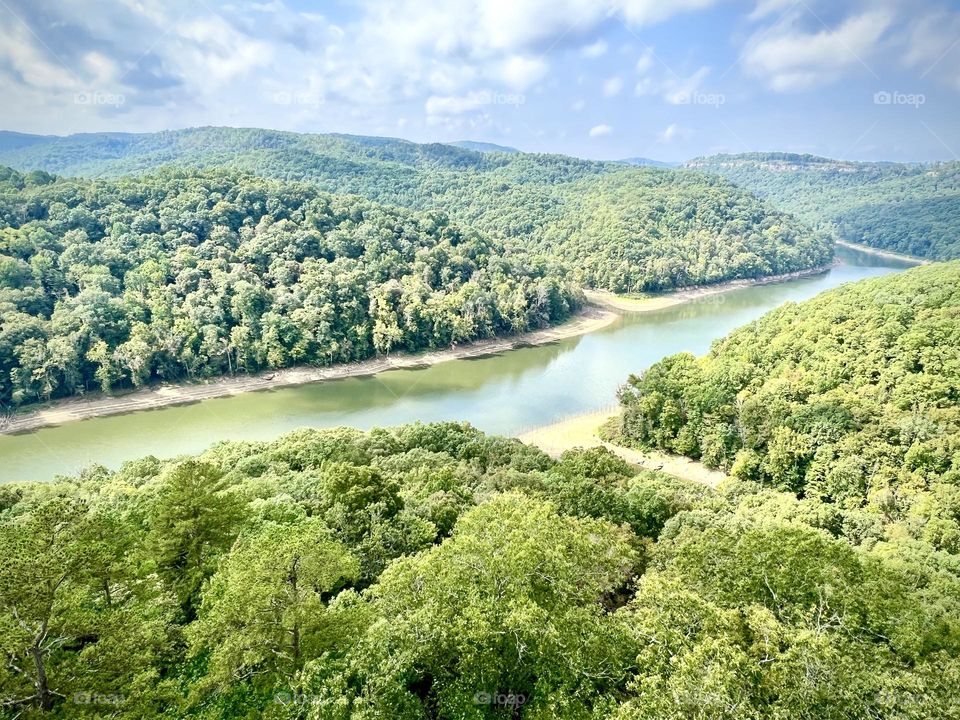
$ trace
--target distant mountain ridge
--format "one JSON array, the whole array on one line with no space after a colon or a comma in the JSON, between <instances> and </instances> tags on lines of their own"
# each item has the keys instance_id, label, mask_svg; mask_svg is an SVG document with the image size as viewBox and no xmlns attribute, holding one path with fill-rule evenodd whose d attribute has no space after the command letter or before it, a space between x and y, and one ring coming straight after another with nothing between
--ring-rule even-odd
<instances>
[{"instance_id":1,"label":"distant mountain ridge","mask_svg":"<svg viewBox=\"0 0 960 720\"><path fill-rule=\"evenodd\" d=\"M23 147L55 141L58 136L46 135L38 135L8 131L0 131L0 152L11 150L15 150Z\"/></svg>"},{"instance_id":2,"label":"distant mountain ridge","mask_svg":"<svg viewBox=\"0 0 960 720\"><path fill-rule=\"evenodd\" d=\"M741 167L755 167L773 171L802 171L881 172L899 169L909 172L921 171L930 165L918 162L908 163L900 163L889 161L858 161L842 160L809 154L803 154L784 152L754 152L737 154L721 154L694 158L681 164L685 167L693 169L712 169L718 167L736 168Z\"/></svg>"},{"instance_id":3,"label":"distant mountain ridge","mask_svg":"<svg viewBox=\"0 0 960 720\"><path fill-rule=\"evenodd\" d=\"M683 163L660 161L643 157L631 157L616 161L622 164L637 166L646 166L664 168L673 168L680 167Z\"/></svg>"},{"instance_id":4,"label":"distant mountain ridge","mask_svg":"<svg viewBox=\"0 0 960 720\"><path fill-rule=\"evenodd\" d=\"M835 234L841 239L874 247L936 260L960 259L960 162L923 163L867 162L839 160L804 154L769 152L695 158L684 164L686 168L723 176L740 186L770 200L778 207Z\"/></svg>"},{"instance_id":5,"label":"distant mountain ridge","mask_svg":"<svg viewBox=\"0 0 960 720\"><path fill-rule=\"evenodd\" d=\"M298 160L297 155L349 158L357 163L366 160L407 164L435 162L456 167L475 162L481 154L439 143L421 144L394 138L340 134L306 134L250 128L206 127L145 133L94 133L63 136L24 136L37 139L32 144L23 142L8 151L0 150L0 164L24 170L42 169L66 175L100 175L113 176L148 170L164 164L223 165L228 159L222 153L256 152L274 155L284 154L284 164L294 169L310 159Z\"/></svg>"},{"instance_id":6,"label":"distant mountain ridge","mask_svg":"<svg viewBox=\"0 0 960 720\"><path fill-rule=\"evenodd\" d=\"M449 143L448 144L458 148L482 152L499 152L513 154L521 152L518 148L486 142L471 141L467 140L462 140Z\"/></svg>"}]
</instances>

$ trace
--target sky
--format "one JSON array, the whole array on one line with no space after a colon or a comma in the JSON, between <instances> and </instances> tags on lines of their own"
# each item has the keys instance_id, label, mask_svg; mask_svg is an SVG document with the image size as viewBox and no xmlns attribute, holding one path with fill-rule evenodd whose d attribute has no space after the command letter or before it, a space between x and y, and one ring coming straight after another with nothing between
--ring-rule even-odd
<instances>
[{"instance_id":1,"label":"sky","mask_svg":"<svg viewBox=\"0 0 960 720\"><path fill-rule=\"evenodd\" d=\"M782 150L855 160L933 161L958 159L960 135L960 3L922 0L356 0L347 2L172 0L0 0L0 129L47 134L107 131L141 132L209 125L394 136L424 142L468 139L509 145L525 150L612 160L638 156L670 161L723 152Z\"/></svg>"}]
</instances>

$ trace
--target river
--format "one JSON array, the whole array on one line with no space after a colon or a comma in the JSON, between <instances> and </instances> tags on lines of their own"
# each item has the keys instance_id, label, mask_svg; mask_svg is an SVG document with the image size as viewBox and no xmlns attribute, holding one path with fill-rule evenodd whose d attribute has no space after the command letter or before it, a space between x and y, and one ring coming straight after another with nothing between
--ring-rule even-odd
<instances>
[{"instance_id":1,"label":"river","mask_svg":"<svg viewBox=\"0 0 960 720\"><path fill-rule=\"evenodd\" d=\"M0 482L49 479L58 474L72 474L94 462L113 468L125 461L147 455L166 457L198 452L221 440L269 440L298 427L355 426L363 429L417 421L465 420L490 433L513 435L578 414L614 405L616 390L631 372L639 372L666 355L685 350L702 355L714 340L785 302L803 300L843 283L890 273L910 264L838 247L839 265L823 275L777 284L742 288L654 312L625 315L601 331L542 346L518 349L500 355L447 362L422 369L388 371L375 376L353 378L207 400L193 404L86 420L20 435L0 436Z\"/></svg>"}]
</instances>

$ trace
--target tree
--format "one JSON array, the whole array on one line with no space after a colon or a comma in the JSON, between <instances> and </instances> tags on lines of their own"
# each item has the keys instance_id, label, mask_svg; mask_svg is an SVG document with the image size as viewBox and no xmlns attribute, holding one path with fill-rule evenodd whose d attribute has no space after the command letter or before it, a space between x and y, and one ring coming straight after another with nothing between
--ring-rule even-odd
<instances>
[{"instance_id":1,"label":"tree","mask_svg":"<svg viewBox=\"0 0 960 720\"><path fill-rule=\"evenodd\" d=\"M191 459L173 465L162 477L157 498L149 509L147 520L149 535L147 542L150 558L177 598L187 621L193 618L202 582L214 572L219 556L229 548L239 531L244 515L241 501L229 491L221 487L222 472L211 464Z\"/></svg>"},{"instance_id":2,"label":"tree","mask_svg":"<svg viewBox=\"0 0 960 720\"><path fill-rule=\"evenodd\" d=\"M71 497L57 497L41 501L26 512L0 522L0 551L5 559L0 568L0 650L3 654L3 670L0 674L0 705L12 711L33 707L47 713L59 704L68 704L67 716L97 714L103 710L99 697L110 706L122 704L131 714L156 712L155 700L163 695L154 665L172 641L167 629L172 615L170 603L136 580L127 534L122 521L89 509L86 503ZM132 689L144 691L140 698L128 697Z\"/></svg>"},{"instance_id":3,"label":"tree","mask_svg":"<svg viewBox=\"0 0 960 720\"><path fill-rule=\"evenodd\" d=\"M347 685L362 688L353 701L353 711L404 717L438 716L494 717L503 707L496 698L524 698L524 712L552 713L554 717L581 717L592 693L624 683L620 629L603 611L604 598L628 581L635 557L627 534L606 522L558 516L551 505L510 493L466 513L456 525L452 537L430 551L392 563L369 593L377 617L356 649Z\"/></svg>"},{"instance_id":4,"label":"tree","mask_svg":"<svg viewBox=\"0 0 960 720\"><path fill-rule=\"evenodd\" d=\"M34 705L43 710L51 710L57 698L66 698L55 678L50 675L50 659L69 639L81 612L75 603L66 600L74 583L81 582L86 568L84 542L88 539L87 510L83 503L67 500L54 500L41 505L23 518L0 525L0 553L5 559L0 568L0 604L3 610L2 630L6 677L3 704L7 706Z\"/></svg>"},{"instance_id":5,"label":"tree","mask_svg":"<svg viewBox=\"0 0 960 720\"><path fill-rule=\"evenodd\" d=\"M228 688L234 683L250 680L273 691L279 688L299 690L297 677L306 659L316 657L342 642L335 619L325 607L334 592L359 575L359 564L321 521L310 519L290 525L267 522L252 532L241 535L205 588L197 622L193 624L189 634L193 653L208 653L206 682L214 687Z\"/></svg>"},{"instance_id":6,"label":"tree","mask_svg":"<svg viewBox=\"0 0 960 720\"><path fill-rule=\"evenodd\" d=\"M232 171L181 172L169 169L150 177L97 182L61 179L35 186L16 173L0 184L0 215L16 225L0 234L0 303L6 308L0 346L0 372L14 382L0 386L0 402L29 403L80 393L95 383L104 391L164 380L192 379L307 363L348 362L399 349L414 351L448 344L454 335L465 341L516 329L494 310L512 282L528 288L547 279L553 295L537 324L558 323L579 307L582 296L560 266L534 263L527 254L485 234L454 228L448 220L360 200L325 195L312 185L264 180ZM443 306L443 317L432 317L430 308ZM23 214L26 206L36 205L36 213Z\"/></svg>"}]
</instances>

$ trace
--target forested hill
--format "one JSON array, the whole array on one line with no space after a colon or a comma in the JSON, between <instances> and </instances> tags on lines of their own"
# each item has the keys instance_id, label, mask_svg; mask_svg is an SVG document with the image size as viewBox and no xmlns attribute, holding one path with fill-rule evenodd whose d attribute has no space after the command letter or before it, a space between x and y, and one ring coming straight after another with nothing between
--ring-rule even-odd
<instances>
[{"instance_id":1,"label":"forested hill","mask_svg":"<svg viewBox=\"0 0 960 720\"><path fill-rule=\"evenodd\" d=\"M658 363L623 387L622 442L640 446L652 446L701 459L710 466L727 469L733 476L850 507L865 506L910 528L923 527L926 538L940 549L960 554L960 331L960 261L914 269L898 275L864 281L832 290L801 304L787 304L715 343L707 357L678 354Z\"/></svg>"},{"instance_id":2,"label":"forested hill","mask_svg":"<svg viewBox=\"0 0 960 720\"><path fill-rule=\"evenodd\" d=\"M328 192L357 194L371 200L419 210L441 209L457 220L502 240L513 239L539 251L550 252L571 266L579 283L620 291L656 290L791 272L824 264L833 256L830 241L720 178L692 172L644 168L551 155L486 153L440 144L420 145L401 140L341 135L313 135L250 129L200 128L141 135L123 134L78 135L20 145L0 153L0 161L22 170L42 169L70 175L111 176L149 171L167 163L202 168L226 166L273 178L308 181Z\"/></svg>"},{"instance_id":3,"label":"forested hill","mask_svg":"<svg viewBox=\"0 0 960 720\"><path fill-rule=\"evenodd\" d=\"M833 160L814 156L783 153L751 153L739 155L720 155L689 161L686 167L722 175L737 184L768 199L781 209L795 214L808 222L835 231L838 237L844 240L932 259L960 259L960 162L933 164L866 163Z\"/></svg>"},{"instance_id":4,"label":"forested hill","mask_svg":"<svg viewBox=\"0 0 960 720\"><path fill-rule=\"evenodd\" d=\"M0 404L21 404L103 388L139 386L156 379L194 379L305 363L324 364L356 360L391 351L447 347L452 343L539 328L567 318L580 305L582 293L557 265L452 222L444 214L380 206L359 198L327 195L311 185L263 179L233 171L165 170L149 176L103 181L60 179L39 170L24 174L0 168Z\"/></svg>"}]
</instances>

